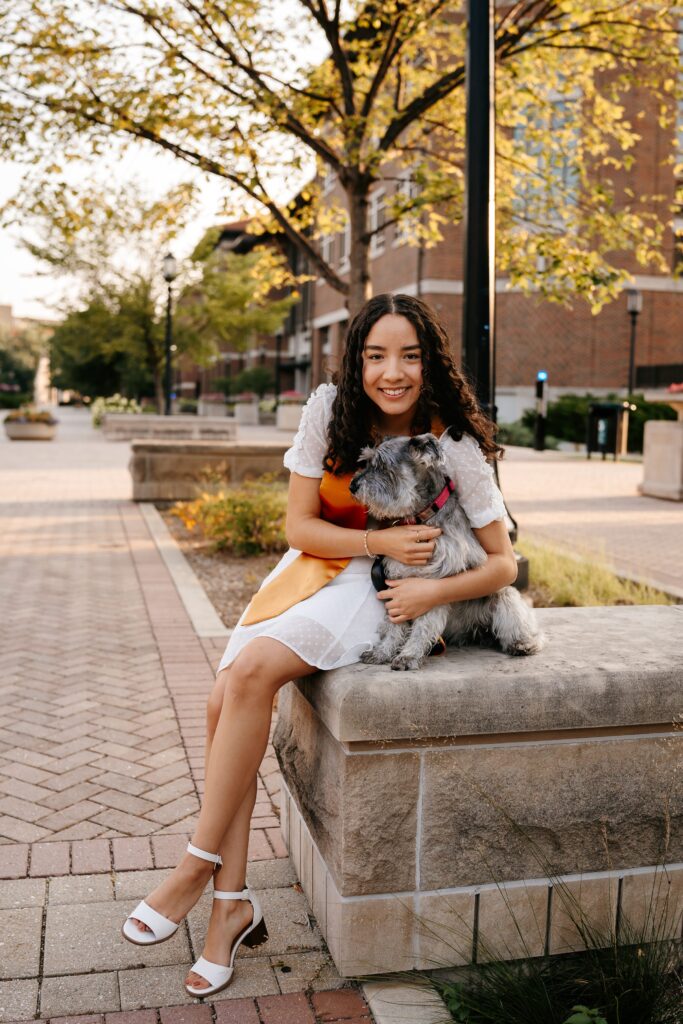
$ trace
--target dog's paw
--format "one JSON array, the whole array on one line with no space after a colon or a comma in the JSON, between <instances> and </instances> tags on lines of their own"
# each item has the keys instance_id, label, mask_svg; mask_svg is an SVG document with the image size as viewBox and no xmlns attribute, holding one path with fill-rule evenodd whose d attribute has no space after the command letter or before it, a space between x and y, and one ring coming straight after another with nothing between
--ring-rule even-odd
<instances>
[{"instance_id":1,"label":"dog's paw","mask_svg":"<svg viewBox=\"0 0 683 1024\"><path fill-rule=\"evenodd\" d=\"M360 661L366 664L373 665L379 665L388 663L385 659L378 655L376 651L371 649L367 651L362 652L360 656Z\"/></svg>"},{"instance_id":2,"label":"dog's paw","mask_svg":"<svg viewBox=\"0 0 683 1024\"><path fill-rule=\"evenodd\" d=\"M544 648L544 638L541 634L536 636L521 638L503 648L504 653L511 656L527 656L539 653Z\"/></svg>"},{"instance_id":3,"label":"dog's paw","mask_svg":"<svg viewBox=\"0 0 683 1024\"><path fill-rule=\"evenodd\" d=\"M406 671L419 669L422 663L421 659L409 657L405 657L402 655L397 655L391 662L391 669L397 671Z\"/></svg>"}]
</instances>

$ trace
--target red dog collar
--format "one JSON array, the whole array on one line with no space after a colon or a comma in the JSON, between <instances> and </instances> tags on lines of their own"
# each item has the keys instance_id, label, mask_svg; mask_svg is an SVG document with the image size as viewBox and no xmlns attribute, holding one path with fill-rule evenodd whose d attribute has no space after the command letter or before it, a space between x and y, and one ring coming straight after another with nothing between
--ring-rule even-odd
<instances>
[{"instance_id":1,"label":"red dog collar","mask_svg":"<svg viewBox=\"0 0 683 1024\"><path fill-rule=\"evenodd\" d=\"M404 525L415 525L418 523L427 523L444 506L451 494L455 492L455 485L452 479L446 477L444 483L443 489L433 502L414 516L406 517L400 521Z\"/></svg>"}]
</instances>

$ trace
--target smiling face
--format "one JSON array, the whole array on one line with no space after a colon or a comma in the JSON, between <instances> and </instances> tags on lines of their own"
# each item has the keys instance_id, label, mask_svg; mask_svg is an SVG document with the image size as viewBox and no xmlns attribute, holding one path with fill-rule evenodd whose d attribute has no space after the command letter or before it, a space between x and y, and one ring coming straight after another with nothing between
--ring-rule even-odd
<instances>
[{"instance_id":1,"label":"smiling face","mask_svg":"<svg viewBox=\"0 0 683 1024\"><path fill-rule=\"evenodd\" d=\"M363 352L363 388L365 393L379 410L378 424L389 432L408 433L422 386L422 361L420 344L414 327L407 318L396 314L386 314L375 323L366 337Z\"/></svg>"}]
</instances>

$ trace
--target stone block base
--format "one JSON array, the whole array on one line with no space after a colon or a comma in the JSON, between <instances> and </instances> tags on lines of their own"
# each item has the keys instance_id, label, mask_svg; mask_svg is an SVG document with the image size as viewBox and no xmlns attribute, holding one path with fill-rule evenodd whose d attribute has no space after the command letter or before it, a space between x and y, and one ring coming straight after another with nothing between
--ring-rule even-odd
<instances>
[{"instance_id":1,"label":"stone block base","mask_svg":"<svg viewBox=\"0 0 683 1024\"><path fill-rule=\"evenodd\" d=\"M683 420L673 421L658 421L652 420L645 423L644 440L644 477L639 489L645 495L677 501L683 501Z\"/></svg>"},{"instance_id":2,"label":"stone block base","mask_svg":"<svg viewBox=\"0 0 683 1024\"><path fill-rule=\"evenodd\" d=\"M147 441L135 440L130 447L132 451L129 468L133 481L133 501L176 500L192 499L206 492L214 493L229 484L256 478L266 473L271 473L284 480L288 475L281 462L289 444L243 444L235 442L171 441Z\"/></svg>"},{"instance_id":3,"label":"stone block base","mask_svg":"<svg viewBox=\"0 0 683 1024\"><path fill-rule=\"evenodd\" d=\"M683 735L676 727L681 708L679 640L683 623L683 607L544 609L538 612L548 645L537 657L514 660L487 649L453 651L411 674L358 664L302 680L281 690L274 744L284 777L282 828L297 873L341 974L352 975L456 965L498 957L537 956L581 947L573 912L576 902L592 926L607 933L626 916L637 926L645 915L644 891L656 885L670 896L666 907L671 934L680 934L683 903L683 780L680 775ZM663 886L658 884L662 863L668 865Z\"/></svg>"},{"instance_id":4,"label":"stone block base","mask_svg":"<svg viewBox=\"0 0 683 1024\"><path fill-rule=\"evenodd\" d=\"M580 921L605 934L606 945L620 922L623 936L652 927L653 921L660 938L681 938L681 911L683 907L683 863L626 870L569 875L432 890L349 897L342 897L293 797L283 781L281 793L281 828L295 871L338 970L343 977L450 967L499 959L521 959L569 952L585 948L576 923Z\"/></svg>"}]
</instances>

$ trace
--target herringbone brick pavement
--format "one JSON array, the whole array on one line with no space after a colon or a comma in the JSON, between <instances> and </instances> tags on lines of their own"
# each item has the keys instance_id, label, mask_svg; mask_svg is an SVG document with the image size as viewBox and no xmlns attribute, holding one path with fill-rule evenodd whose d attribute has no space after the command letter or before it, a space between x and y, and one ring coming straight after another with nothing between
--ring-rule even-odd
<instances>
[{"instance_id":1,"label":"herringbone brick pavement","mask_svg":"<svg viewBox=\"0 0 683 1024\"><path fill-rule=\"evenodd\" d=\"M360 994L343 987L292 871L279 833L277 764L270 747L260 768L249 852L248 878L266 908L270 937L265 945L241 960L235 980L212 1004L193 1005L181 981L201 950L211 901L206 893L168 944L142 951L121 939L122 920L177 861L192 830L202 791L206 699L225 640L198 637L138 508L129 501L128 445L107 444L90 428L86 413L61 412L59 441L28 446L0 440L0 594L0 891L0 1022L38 1019L85 1024L300 1024L337 1020L370 1024L372 1016Z\"/></svg>"},{"instance_id":2,"label":"herringbone brick pavement","mask_svg":"<svg viewBox=\"0 0 683 1024\"><path fill-rule=\"evenodd\" d=\"M97 481L83 475L83 463L68 464L57 481L48 462L30 476L10 466L3 475L22 474L21 501L6 486L0 508L0 590L5 596L4 614L0 619L1 676L0 683L0 845L21 844L19 850L5 851L6 871L21 870L26 850L27 872L52 873L58 865L76 870L71 843L94 839L118 841L108 846L112 858L140 868L156 864L157 846L119 840L192 831L204 770L205 701L222 647L197 639L180 599L137 508L128 502L90 496ZM271 752L263 762L252 847L253 859L284 855L272 796L277 796L276 764ZM109 870L110 862L101 843L87 855L88 870ZM111 491L120 497L122 479L116 478ZM47 842L63 844L43 851L34 845ZM98 456L107 452L107 445L97 445ZM16 454L5 445L3 455Z\"/></svg>"}]
</instances>

